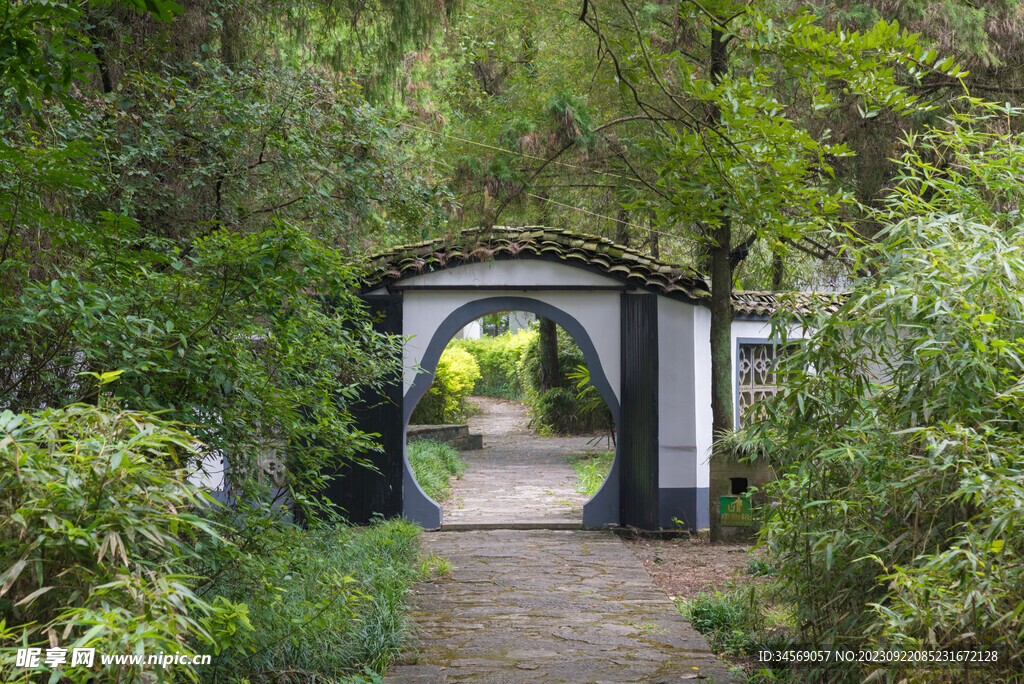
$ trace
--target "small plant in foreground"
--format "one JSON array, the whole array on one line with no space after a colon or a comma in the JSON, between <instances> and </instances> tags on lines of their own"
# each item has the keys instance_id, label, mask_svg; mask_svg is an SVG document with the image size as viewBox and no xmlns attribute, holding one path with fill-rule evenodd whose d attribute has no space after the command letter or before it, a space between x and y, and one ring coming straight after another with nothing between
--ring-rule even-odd
<instances>
[{"instance_id":1,"label":"small plant in foreground","mask_svg":"<svg viewBox=\"0 0 1024 684\"><path fill-rule=\"evenodd\" d=\"M769 602L762 589L753 587L710 593L700 593L696 597L679 601L678 608L697 630L707 637L712 649L717 653L728 653L742 655L753 653L762 649L780 646L785 637L774 629L782 625L769 624L765 610Z\"/></svg>"},{"instance_id":2,"label":"small plant in foreground","mask_svg":"<svg viewBox=\"0 0 1024 684\"><path fill-rule=\"evenodd\" d=\"M763 558L755 557L747 560L747 570L748 574L759 577L771 577L777 575L776 568L770 563Z\"/></svg>"},{"instance_id":3,"label":"small plant in foreground","mask_svg":"<svg viewBox=\"0 0 1024 684\"><path fill-rule=\"evenodd\" d=\"M419 575L420 579L429 579L433 576L442 577L446 575L451 571L452 567L451 563L446 558L432 553L421 558L419 562Z\"/></svg>"},{"instance_id":4,"label":"small plant in foreground","mask_svg":"<svg viewBox=\"0 0 1024 684\"><path fill-rule=\"evenodd\" d=\"M587 451L583 454L571 457L571 463L577 474L576 489L582 494L593 496L601 487L610 471L614 458L614 451L600 452Z\"/></svg>"}]
</instances>

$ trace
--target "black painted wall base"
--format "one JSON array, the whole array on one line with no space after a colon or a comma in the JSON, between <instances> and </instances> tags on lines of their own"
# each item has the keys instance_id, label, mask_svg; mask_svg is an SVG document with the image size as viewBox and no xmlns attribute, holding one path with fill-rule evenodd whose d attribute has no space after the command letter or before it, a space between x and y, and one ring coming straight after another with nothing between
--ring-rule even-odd
<instances>
[{"instance_id":1,"label":"black painted wall base","mask_svg":"<svg viewBox=\"0 0 1024 684\"><path fill-rule=\"evenodd\" d=\"M660 521L659 522L661 529L676 529L680 527L673 519L678 518L682 523L683 528L692 531L710 528L709 504L710 498L709 488L687 487L689 488L662 488L658 490Z\"/></svg>"}]
</instances>

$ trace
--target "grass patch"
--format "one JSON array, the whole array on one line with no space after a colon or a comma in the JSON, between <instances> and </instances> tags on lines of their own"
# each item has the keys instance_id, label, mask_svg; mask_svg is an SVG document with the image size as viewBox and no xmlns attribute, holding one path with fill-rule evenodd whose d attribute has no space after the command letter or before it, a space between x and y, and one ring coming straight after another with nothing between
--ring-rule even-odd
<instances>
[{"instance_id":1,"label":"grass patch","mask_svg":"<svg viewBox=\"0 0 1024 684\"><path fill-rule=\"evenodd\" d=\"M571 456L570 461L577 474L577 480L576 487L577 491L588 496L593 496L599 490L610 471L614 457L614 451L599 452L588 451L583 454Z\"/></svg>"},{"instance_id":2,"label":"grass patch","mask_svg":"<svg viewBox=\"0 0 1024 684\"><path fill-rule=\"evenodd\" d=\"M747 568L748 574L758 577L771 577L776 576L777 572L776 568L769 562L762 558L755 557L747 560Z\"/></svg>"},{"instance_id":3,"label":"grass patch","mask_svg":"<svg viewBox=\"0 0 1024 684\"><path fill-rule=\"evenodd\" d=\"M419 562L419 571L420 579L427 580L434 578L441 578L448 574L452 569L451 563L445 558L436 554L430 554L421 558Z\"/></svg>"},{"instance_id":4,"label":"grass patch","mask_svg":"<svg viewBox=\"0 0 1024 684\"><path fill-rule=\"evenodd\" d=\"M775 600L770 585L751 585L710 593L702 593L691 599L682 599L677 602L678 609L690 622L693 627L707 638L714 653L729 662L736 663L739 675L745 670L755 671L748 681L760 681L766 676L775 682L773 672L760 667L754 659L758 651L785 647L795 627L795 618L791 612Z\"/></svg>"},{"instance_id":5,"label":"grass patch","mask_svg":"<svg viewBox=\"0 0 1024 684\"><path fill-rule=\"evenodd\" d=\"M410 630L405 614L410 587L419 578L418 551L419 527L405 520L392 520L363 527L336 526L307 529L284 525L265 531L266 557L253 556L228 585L214 585L214 593L248 605L248 618L254 629L242 634L217 635L224 651L200 672L203 681L231 682L380 681L387 667L398 656Z\"/></svg>"},{"instance_id":6,"label":"grass patch","mask_svg":"<svg viewBox=\"0 0 1024 684\"><path fill-rule=\"evenodd\" d=\"M451 475L460 478L467 466L456 449L450 445L430 440L421 440L408 444L409 461L417 481L426 494L436 501L443 501L448 498L451 488Z\"/></svg>"}]
</instances>

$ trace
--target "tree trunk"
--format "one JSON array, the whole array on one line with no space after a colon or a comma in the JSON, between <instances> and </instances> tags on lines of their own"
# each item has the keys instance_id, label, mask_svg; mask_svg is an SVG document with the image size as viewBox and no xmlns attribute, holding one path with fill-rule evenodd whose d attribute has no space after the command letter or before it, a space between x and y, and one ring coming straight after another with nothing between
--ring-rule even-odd
<instances>
[{"instance_id":1,"label":"tree trunk","mask_svg":"<svg viewBox=\"0 0 1024 684\"><path fill-rule=\"evenodd\" d=\"M539 338L541 375L540 388L542 392L561 385L562 381L558 365L557 325L548 318L539 317Z\"/></svg>"},{"instance_id":2,"label":"tree trunk","mask_svg":"<svg viewBox=\"0 0 1024 684\"><path fill-rule=\"evenodd\" d=\"M628 222L629 214L625 209L620 207L618 210L615 223L616 229L614 241L618 244L629 247L630 242L630 236Z\"/></svg>"},{"instance_id":3,"label":"tree trunk","mask_svg":"<svg viewBox=\"0 0 1024 684\"><path fill-rule=\"evenodd\" d=\"M731 252L732 248L731 217L723 214L712 234L709 257L711 276L711 319L710 324L711 396L713 438L711 461L710 505L711 541L718 541L721 537L721 522L717 505L720 496L727 493L720 488L724 481L719 472L722 467L722 457L718 444L723 435L734 429L731 332L732 314L731 298L733 285ZM728 54L721 30L713 29L711 34L710 57L710 77L715 84L719 83L728 70ZM717 107L708 111L707 122L709 126L720 126L721 114Z\"/></svg>"},{"instance_id":4,"label":"tree trunk","mask_svg":"<svg viewBox=\"0 0 1024 684\"><path fill-rule=\"evenodd\" d=\"M724 433L734 428L732 388L731 337L732 312L731 308L732 280L731 250L732 242L730 216L722 216L718 226L714 229L709 258L711 270L711 329L710 333L712 378L712 411L714 436L716 440ZM716 29L711 32L710 59L710 78L717 85L727 72L728 66L727 46L722 32ZM714 107L708 114L708 125L715 126L720 125L721 113Z\"/></svg>"},{"instance_id":5,"label":"tree trunk","mask_svg":"<svg viewBox=\"0 0 1024 684\"><path fill-rule=\"evenodd\" d=\"M237 19L229 12L222 16L221 45L220 54L222 62L226 64L234 64L239 60L240 54L240 32Z\"/></svg>"},{"instance_id":6,"label":"tree trunk","mask_svg":"<svg viewBox=\"0 0 1024 684\"><path fill-rule=\"evenodd\" d=\"M654 212L650 212L650 230L649 234L650 250L651 255L656 259L660 259L660 251L659 232L656 228L656 222Z\"/></svg>"},{"instance_id":7,"label":"tree trunk","mask_svg":"<svg viewBox=\"0 0 1024 684\"><path fill-rule=\"evenodd\" d=\"M782 254L778 251L773 250L772 256L771 273L771 286L773 291L777 292L782 290L783 279L784 275L784 263Z\"/></svg>"},{"instance_id":8,"label":"tree trunk","mask_svg":"<svg viewBox=\"0 0 1024 684\"><path fill-rule=\"evenodd\" d=\"M731 223L729 217L723 217L721 223L714 232L715 243L711 248L711 328L710 332L712 383L712 415L714 436L716 440L724 433L734 429L732 366L731 359L731 333L732 311L731 303L732 285L732 270L730 257Z\"/></svg>"}]
</instances>

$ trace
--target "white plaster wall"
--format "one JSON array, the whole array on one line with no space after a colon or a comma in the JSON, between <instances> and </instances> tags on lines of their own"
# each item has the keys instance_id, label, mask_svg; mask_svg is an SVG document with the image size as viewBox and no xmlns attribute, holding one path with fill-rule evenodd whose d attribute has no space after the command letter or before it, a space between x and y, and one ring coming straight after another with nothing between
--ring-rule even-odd
<instances>
[{"instance_id":1,"label":"white plaster wall","mask_svg":"<svg viewBox=\"0 0 1024 684\"><path fill-rule=\"evenodd\" d=\"M447 317L462 305L487 297L519 296L544 302L565 312L577 320L588 333L597 353L599 362L618 401L620 388L620 328L619 293L615 291L533 291L522 293L496 290L490 293L477 290L471 292L447 291L424 291L406 290L404 304L404 323L403 334L409 339L404 348L404 386L407 393L417 373L416 369L436 330ZM499 266L503 263L519 264L517 262L496 262Z\"/></svg>"},{"instance_id":2,"label":"white plaster wall","mask_svg":"<svg viewBox=\"0 0 1024 684\"><path fill-rule=\"evenodd\" d=\"M711 443L709 313L705 308L662 297L659 301L659 482L660 488L709 487L709 466L708 455Z\"/></svg>"},{"instance_id":3,"label":"white plaster wall","mask_svg":"<svg viewBox=\"0 0 1024 684\"><path fill-rule=\"evenodd\" d=\"M696 369L693 362L694 344L694 306L660 297L658 301L659 363L658 395L659 408L659 487L696 487L696 436L697 428L694 398L689 389L693 387Z\"/></svg>"},{"instance_id":4,"label":"white plaster wall","mask_svg":"<svg viewBox=\"0 0 1024 684\"><path fill-rule=\"evenodd\" d=\"M480 320L474 320L463 327L460 331L456 333L453 339L480 339L482 336L482 325Z\"/></svg>"},{"instance_id":5,"label":"white plaster wall","mask_svg":"<svg viewBox=\"0 0 1024 684\"><path fill-rule=\"evenodd\" d=\"M697 453L697 487L710 487L710 460L713 438L713 420L711 404L711 390L712 378L710 340L711 316L710 309L703 307L695 307L693 332L694 340L694 354L695 380L692 390L694 397L696 423L699 427L696 437Z\"/></svg>"},{"instance_id":6,"label":"white plaster wall","mask_svg":"<svg viewBox=\"0 0 1024 684\"><path fill-rule=\"evenodd\" d=\"M419 285L473 287L492 285L524 285L529 286L548 285L563 286L567 285L622 286L620 281L574 267L538 259L507 260L503 259L485 262L476 262L408 278L401 281L402 287L414 287Z\"/></svg>"}]
</instances>

